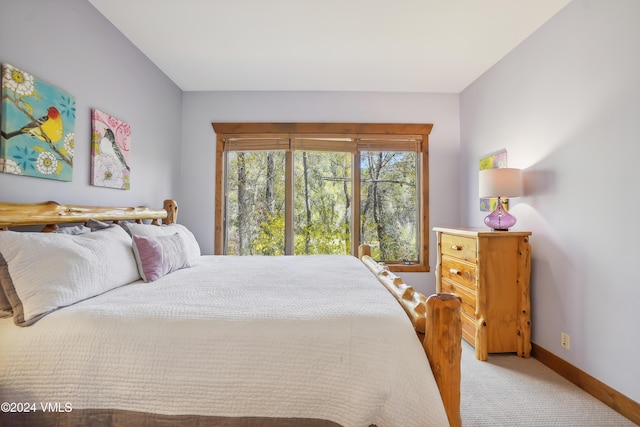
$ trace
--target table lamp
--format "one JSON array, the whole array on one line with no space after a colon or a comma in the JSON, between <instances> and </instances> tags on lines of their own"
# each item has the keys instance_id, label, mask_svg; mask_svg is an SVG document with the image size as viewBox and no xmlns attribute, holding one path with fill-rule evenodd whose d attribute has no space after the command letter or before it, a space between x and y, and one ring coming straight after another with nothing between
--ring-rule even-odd
<instances>
[{"instance_id":1,"label":"table lamp","mask_svg":"<svg viewBox=\"0 0 640 427\"><path fill-rule=\"evenodd\" d=\"M512 168L497 168L480 170L479 177L479 198L493 198L497 197L497 202L495 210L484 218L484 223L495 231L506 231L516 223L516 218L504 209L501 198L509 198L518 197L523 195L522 182L522 174L520 169Z\"/></svg>"}]
</instances>

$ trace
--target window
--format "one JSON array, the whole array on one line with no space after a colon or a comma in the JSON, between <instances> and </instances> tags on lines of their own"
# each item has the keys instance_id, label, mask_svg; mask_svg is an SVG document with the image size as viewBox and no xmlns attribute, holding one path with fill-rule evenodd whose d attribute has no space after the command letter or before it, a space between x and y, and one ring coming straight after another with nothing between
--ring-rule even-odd
<instances>
[{"instance_id":1,"label":"window","mask_svg":"<svg viewBox=\"0 0 640 427\"><path fill-rule=\"evenodd\" d=\"M386 263L392 271L428 271L428 135L433 125L423 124L213 123L217 138L216 163L215 254L249 255L357 254L358 245L364 243L371 245L373 258Z\"/></svg>"}]
</instances>

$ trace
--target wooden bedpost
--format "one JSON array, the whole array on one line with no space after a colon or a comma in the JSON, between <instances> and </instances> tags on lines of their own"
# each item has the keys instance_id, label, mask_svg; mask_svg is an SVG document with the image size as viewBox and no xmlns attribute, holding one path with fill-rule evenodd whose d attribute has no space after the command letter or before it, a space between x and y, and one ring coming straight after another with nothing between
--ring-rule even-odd
<instances>
[{"instance_id":1,"label":"wooden bedpost","mask_svg":"<svg viewBox=\"0 0 640 427\"><path fill-rule=\"evenodd\" d=\"M430 296L427 300L426 331L423 345L441 395L450 425L454 427L460 427L462 424L460 410L461 356L461 346L462 332L460 314L460 301L457 296L450 294L438 294Z\"/></svg>"},{"instance_id":2,"label":"wooden bedpost","mask_svg":"<svg viewBox=\"0 0 640 427\"><path fill-rule=\"evenodd\" d=\"M368 245L360 245L358 248L358 258L361 259L366 255L367 256L371 256L371 247Z\"/></svg>"},{"instance_id":3,"label":"wooden bedpost","mask_svg":"<svg viewBox=\"0 0 640 427\"><path fill-rule=\"evenodd\" d=\"M164 200L163 208L167 211L167 217L163 220L163 224L173 224L177 222L178 208L176 201L171 199Z\"/></svg>"}]
</instances>

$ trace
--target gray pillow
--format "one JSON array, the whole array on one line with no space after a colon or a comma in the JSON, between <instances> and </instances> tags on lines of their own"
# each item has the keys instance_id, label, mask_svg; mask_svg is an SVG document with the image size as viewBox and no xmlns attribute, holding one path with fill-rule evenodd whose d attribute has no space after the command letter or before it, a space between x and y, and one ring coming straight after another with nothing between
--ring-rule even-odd
<instances>
[{"instance_id":1,"label":"gray pillow","mask_svg":"<svg viewBox=\"0 0 640 427\"><path fill-rule=\"evenodd\" d=\"M72 226L60 227L55 230L54 233L68 234L71 235L78 235L90 232L92 231L90 228L83 225L75 225L77 226Z\"/></svg>"},{"instance_id":2,"label":"gray pillow","mask_svg":"<svg viewBox=\"0 0 640 427\"><path fill-rule=\"evenodd\" d=\"M92 231L96 231L108 228L114 226L114 224L112 224L97 220L93 219L90 219L86 224L87 227Z\"/></svg>"}]
</instances>

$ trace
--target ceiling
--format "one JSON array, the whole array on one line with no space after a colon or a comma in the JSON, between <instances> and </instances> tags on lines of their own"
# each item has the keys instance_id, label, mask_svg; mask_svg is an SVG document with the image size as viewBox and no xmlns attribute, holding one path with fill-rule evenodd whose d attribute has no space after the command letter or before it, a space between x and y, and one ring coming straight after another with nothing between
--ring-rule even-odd
<instances>
[{"instance_id":1,"label":"ceiling","mask_svg":"<svg viewBox=\"0 0 640 427\"><path fill-rule=\"evenodd\" d=\"M173 81L184 91L248 90L263 91L366 91L459 93L566 5L569 0L227 0L88 0Z\"/></svg>"}]
</instances>

